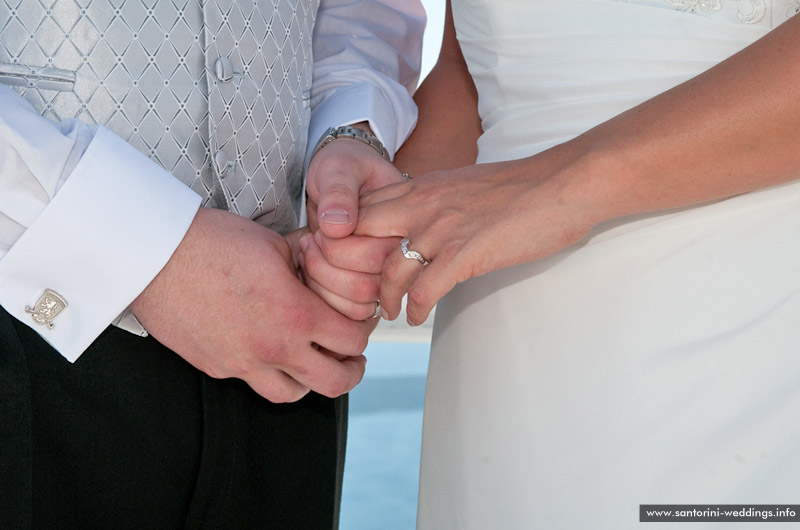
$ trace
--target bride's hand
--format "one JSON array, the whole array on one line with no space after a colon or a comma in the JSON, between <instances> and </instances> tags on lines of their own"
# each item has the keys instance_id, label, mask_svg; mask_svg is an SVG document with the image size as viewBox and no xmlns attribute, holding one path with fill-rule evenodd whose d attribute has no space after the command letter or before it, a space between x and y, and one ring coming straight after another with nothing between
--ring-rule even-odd
<instances>
[{"instance_id":1,"label":"bride's hand","mask_svg":"<svg viewBox=\"0 0 800 530\"><path fill-rule=\"evenodd\" d=\"M578 205L567 202L568 181L557 170L560 165L558 155L549 155L539 158L470 166L455 170L435 172L362 195L358 224L354 234L380 237L395 236L409 238L408 248L417 252L430 263L426 266L416 259L406 259L398 244L384 262L381 275L380 299L388 319L395 319L400 312L402 295L408 293L408 324L417 325L425 321L436 302L460 282L492 271L548 256L581 239L593 225Z\"/></svg>"}]
</instances>

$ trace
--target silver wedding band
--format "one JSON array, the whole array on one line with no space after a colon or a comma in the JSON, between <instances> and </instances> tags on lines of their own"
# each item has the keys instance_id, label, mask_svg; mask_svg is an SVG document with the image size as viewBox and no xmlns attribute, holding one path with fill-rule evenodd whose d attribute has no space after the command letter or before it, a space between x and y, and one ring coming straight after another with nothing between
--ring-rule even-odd
<instances>
[{"instance_id":1,"label":"silver wedding band","mask_svg":"<svg viewBox=\"0 0 800 530\"><path fill-rule=\"evenodd\" d=\"M382 316L381 306L380 304L380 300L376 300L375 303L376 307L375 308L374 314L369 318L371 319L378 318Z\"/></svg>"},{"instance_id":2,"label":"silver wedding band","mask_svg":"<svg viewBox=\"0 0 800 530\"><path fill-rule=\"evenodd\" d=\"M427 266L430 262L422 256L419 252L412 250L408 249L410 242L408 238L404 238L401 242L401 250L403 254L406 259L413 259L419 261L423 266Z\"/></svg>"}]
</instances>

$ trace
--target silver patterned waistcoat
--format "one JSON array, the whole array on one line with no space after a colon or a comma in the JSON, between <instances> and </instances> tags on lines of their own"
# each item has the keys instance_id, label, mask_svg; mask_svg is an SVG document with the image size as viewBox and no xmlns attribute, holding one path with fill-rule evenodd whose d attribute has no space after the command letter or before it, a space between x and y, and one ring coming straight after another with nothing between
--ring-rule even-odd
<instances>
[{"instance_id":1,"label":"silver patterned waistcoat","mask_svg":"<svg viewBox=\"0 0 800 530\"><path fill-rule=\"evenodd\" d=\"M0 82L14 87L44 116L57 120L75 117L89 123L103 123L203 196L205 205L225 208L283 232L295 227L302 185L301 174L306 149L312 69L311 39L319 0L0 0Z\"/></svg>"}]
</instances>

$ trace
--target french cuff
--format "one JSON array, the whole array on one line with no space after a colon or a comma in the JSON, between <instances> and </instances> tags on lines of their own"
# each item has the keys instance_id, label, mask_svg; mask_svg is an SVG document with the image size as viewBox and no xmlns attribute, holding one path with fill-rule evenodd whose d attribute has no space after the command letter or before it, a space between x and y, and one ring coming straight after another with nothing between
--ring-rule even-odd
<instances>
[{"instance_id":1,"label":"french cuff","mask_svg":"<svg viewBox=\"0 0 800 530\"><path fill-rule=\"evenodd\" d=\"M75 169L47 207L0 261L0 304L11 314L34 329L70 362L74 362L111 322L115 320L162 269L183 238L200 206L201 197L123 140L101 126Z\"/></svg>"}]
</instances>

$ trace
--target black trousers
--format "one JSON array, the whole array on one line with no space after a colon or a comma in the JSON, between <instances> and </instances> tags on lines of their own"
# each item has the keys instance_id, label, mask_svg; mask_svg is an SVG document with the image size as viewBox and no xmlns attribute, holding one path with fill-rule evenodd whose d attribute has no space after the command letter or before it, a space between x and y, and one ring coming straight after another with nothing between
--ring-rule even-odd
<instances>
[{"instance_id":1,"label":"black trousers","mask_svg":"<svg viewBox=\"0 0 800 530\"><path fill-rule=\"evenodd\" d=\"M111 327L72 365L35 333L0 308L0 528L6 529L228 529L329 530L337 527L346 432L346 399L333 400L312 394L295 404L273 404L256 395L240 380L212 380L151 338L144 339Z\"/></svg>"}]
</instances>

